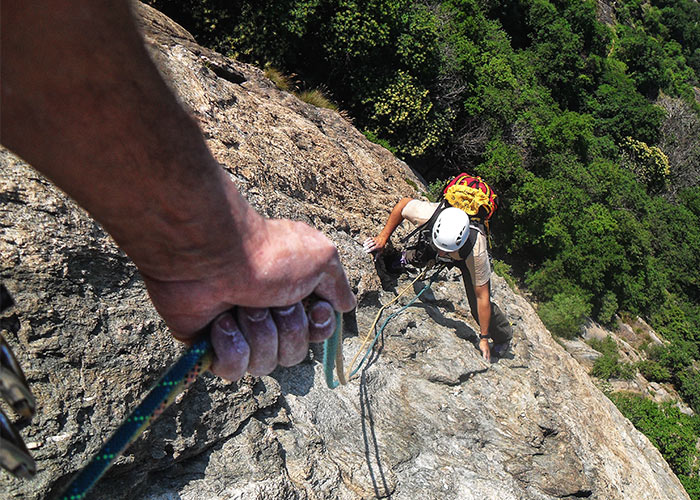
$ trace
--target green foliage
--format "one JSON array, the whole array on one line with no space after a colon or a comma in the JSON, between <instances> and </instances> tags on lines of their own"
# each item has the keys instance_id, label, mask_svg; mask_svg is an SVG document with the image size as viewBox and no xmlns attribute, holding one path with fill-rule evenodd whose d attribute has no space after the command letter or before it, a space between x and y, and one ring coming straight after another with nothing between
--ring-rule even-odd
<instances>
[{"instance_id":1,"label":"green foliage","mask_svg":"<svg viewBox=\"0 0 700 500\"><path fill-rule=\"evenodd\" d=\"M437 146L449 130L450 116L437 110L430 98L428 89L424 88L408 73L400 70L381 87L377 93L369 96L361 103L369 109L368 117L373 126L370 130L378 136L382 136L394 144L398 144L398 152L403 155L416 157Z\"/></svg>"},{"instance_id":2,"label":"green foliage","mask_svg":"<svg viewBox=\"0 0 700 500\"><path fill-rule=\"evenodd\" d=\"M697 415L689 416L680 412L678 408L669 403L660 405L637 395L626 393L613 393L608 396L622 413L643 433L647 436L654 446L658 448L675 473L681 477L686 476L688 485L697 485L698 469L700 462L700 452L695 445L700 437L700 419Z\"/></svg>"},{"instance_id":3,"label":"green foliage","mask_svg":"<svg viewBox=\"0 0 700 500\"><path fill-rule=\"evenodd\" d=\"M635 140L631 137L626 137L622 142L623 159L631 170L635 173L642 182L646 184L648 190L652 192L662 192L666 190L667 185L670 172L670 167L668 157L658 147L652 146L648 146L645 142Z\"/></svg>"},{"instance_id":4,"label":"green foliage","mask_svg":"<svg viewBox=\"0 0 700 500\"><path fill-rule=\"evenodd\" d=\"M700 372L692 367L687 367L676 374L677 385L678 391L691 408L696 412L700 412Z\"/></svg>"},{"instance_id":5,"label":"green foliage","mask_svg":"<svg viewBox=\"0 0 700 500\"><path fill-rule=\"evenodd\" d=\"M594 338L588 340L588 344L594 349L602 354L607 355L618 355L618 349L617 344L611 336L607 336L605 339L601 340Z\"/></svg>"},{"instance_id":6,"label":"green foliage","mask_svg":"<svg viewBox=\"0 0 700 500\"><path fill-rule=\"evenodd\" d=\"M607 326L613 326L615 315L619 308L616 295L613 291L609 290L605 292L605 293L600 303L599 309L596 315L598 321Z\"/></svg>"},{"instance_id":7,"label":"green foliage","mask_svg":"<svg viewBox=\"0 0 700 500\"><path fill-rule=\"evenodd\" d=\"M630 380L634 378L636 371L635 367L628 363L623 363L619 361L619 356L611 355L605 355L596 359L591 370L591 375L604 380L619 379Z\"/></svg>"},{"instance_id":8,"label":"green foliage","mask_svg":"<svg viewBox=\"0 0 700 500\"><path fill-rule=\"evenodd\" d=\"M516 281L512 273L512 269L509 265L502 261L493 258L493 269L495 273L504 278L507 283L511 289L515 290L517 287Z\"/></svg>"},{"instance_id":9,"label":"green foliage","mask_svg":"<svg viewBox=\"0 0 700 500\"><path fill-rule=\"evenodd\" d=\"M615 379L633 379L636 373L636 367L632 364L620 362L620 357L617 345L614 339L610 335L603 340L592 339L587 343L603 355L596 359L591 371L591 375L604 380Z\"/></svg>"},{"instance_id":10,"label":"green foliage","mask_svg":"<svg viewBox=\"0 0 700 500\"><path fill-rule=\"evenodd\" d=\"M447 183L448 182L445 180L436 179L428 184L428 193L426 193L427 198L432 202L436 202L441 198L443 194L443 190Z\"/></svg>"},{"instance_id":11,"label":"green foliage","mask_svg":"<svg viewBox=\"0 0 700 500\"><path fill-rule=\"evenodd\" d=\"M657 96L660 89L665 88L670 82L670 75L664 64L664 54L663 47L654 37L650 36L640 27L635 28L622 26L618 30L619 37L615 55L619 60L625 63L637 89L644 95L652 98Z\"/></svg>"},{"instance_id":12,"label":"green foliage","mask_svg":"<svg viewBox=\"0 0 700 500\"><path fill-rule=\"evenodd\" d=\"M590 307L584 298L579 295L571 293L558 293L553 296L552 300L541 304L538 310L538 314L547 328L554 334L566 338L573 338L578 335L587 315L590 314Z\"/></svg>"},{"instance_id":13,"label":"green foliage","mask_svg":"<svg viewBox=\"0 0 700 500\"><path fill-rule=\"evenodd\" d=\"M648 381L664 383L671 381L671 374L669 370L657 362L652 360L642 360L635 364L637 369Z\"/></svg>"},{"instance_id":14,"label":"green foliage","mask_svg":"<svg viewBox=\"0 0 700 500\"><path fill-rule=\"evenodd\" d=\"M383 147L388 150L394 154L397 154L397 149L390 144L387 140L377 137L376 134L371 131L365 131L364 134L366 138L370 141Z\"/></svg>"},{"instance_id":15,"label":"green foliage","mask_svg":"<svg viewBox=\"0 0 700 500\"><path fill-rule=\"evenodd\" d=\"M696 476L689 476L682 474L678 474L678 477L685 489L691 499L692 500L700 500L700 477Z\"/></svg>"},{"instance_id":16,"label":"green foliage","mask_svg":"<svg viewBox=\"0 0 700 500\"><path fill-rule=\"evenodd\" d=\"M656 106L637 91L633 81L627 72L625 65L613 59L608 59L604 63L599 85L586 99L585 109L595 116L598 134L610 136L617 144L626 137L630 136L650 144L655 144L658 140L659 130L663 116L663 110Z\"/></svg>"}]
</instances>

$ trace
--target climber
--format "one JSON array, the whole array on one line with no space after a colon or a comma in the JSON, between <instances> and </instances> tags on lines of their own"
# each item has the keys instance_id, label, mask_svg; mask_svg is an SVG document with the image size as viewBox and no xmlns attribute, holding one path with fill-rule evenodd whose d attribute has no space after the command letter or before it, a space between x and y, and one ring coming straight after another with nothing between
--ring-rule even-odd
<instances>
[{"instance_id":1,"label":"climber","mask_svg":"<svg viewBox=\"0 0 700 500\"><path fill-rule=\"evenodd\" d=\"M388 266L400 270L405 270L407 265L424 265L430 258L449 263L461 271L463 281L472 316L480 327L479 348L485 360L490 360L492 348L489 343L490 338L493 342L493 351L498 356L502 356L508 351L512 337L512 327L500 308L490 300L490 280L491 270L486 237L482 229L476 224L470 225L470 217L463 211L454 207L443 208L441 204L403 197L394 207L383 229L378 236L367 238L364 242L364 250L377 256L383 252L392 234L405 218L418 227L430 222L422 233L422 241L401 253L395 261L389 262Z\"/></svg>"},{"instance_id":2,"label":"climber","mask_svg":"<svg viewBox=\"0 0 700 500\"><path fill-rule=\"evenodd\" d=\"M207 147L204 136L188 110L182 106L152 62L126 0L47 0L39 6L32 2L9 0L2 3L2 104L0 142L54 182L87 211L107 231L138 268L152 302L175 338L190 344L209 330L215 354L212 372L233 381L248 373L256 376L268 374L278 365L292 366L307 356L309 343L322 341L334 333L335 311L348 312L356 303L334 243L319 231L299 221L267 219L256 212L241 195L233 181ZM314 297L305 311L302 299Z\"/></svg>"}]
</instances>

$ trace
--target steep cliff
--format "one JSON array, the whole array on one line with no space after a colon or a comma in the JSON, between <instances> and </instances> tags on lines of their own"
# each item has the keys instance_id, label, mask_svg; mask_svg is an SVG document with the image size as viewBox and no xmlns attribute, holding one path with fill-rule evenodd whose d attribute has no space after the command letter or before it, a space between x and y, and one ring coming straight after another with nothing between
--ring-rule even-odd
<instances>
[{"instance_id":1,"label":"steep cliff","mask_svg":"<svg viewBox=\"0 0 700 500\"><path fill-rule=\"evenodd\" d=\"M494 297L515 327L514 353L489 365L480 356L460 277L446 272L421 299L389 323L368 366L349 385L329 391L323 380L317 347L302 364L258 379L250 377L229 384L206 374L129 449L94 491L93 498L138 499L320 498L341 499L388 497L399 499L680 499L688 496L659 453L593 384L583 368L551 338L528 302L495 276ZM25 164L4 150L0 151L0 277L14 295L18 307L0 320L38 399L38 415L22 432L41 470L33 482L22 482L0 472L2 498L44 499L84 463L182 349L170 337L151 306L137 272L106 234L71 201ZM258 70L199 47L186 31L151 9L138 4L142 27L154 59L180 98L198 120L214 154L253 205L266 216L299 218L318 228L336 242L360 303L355 314L347 315L344 348L348 360L356 351L380 306L389 302L408 281L388 278L362 251L361 240L379 230L394 203L402 196L416 196L420 180L388 151L370 142L336 112L315 107L279 90Z\"/></svg>"}]
</instances>

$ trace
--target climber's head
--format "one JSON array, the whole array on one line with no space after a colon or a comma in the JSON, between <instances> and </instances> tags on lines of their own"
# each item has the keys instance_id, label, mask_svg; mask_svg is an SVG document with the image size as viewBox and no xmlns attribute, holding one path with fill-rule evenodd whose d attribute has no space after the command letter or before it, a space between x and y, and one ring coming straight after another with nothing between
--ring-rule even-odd
<instances>
[{"instance_id":1,"label":"climber's head","mask_svg":"<svg viewBox=\"0 0 700 500\"><path fill-rule=\"evenodd\" d=\"M469 235L469 227L470 221L469 217L463 210L453 207L448 207L439 214L433 227L432 236L432 244L440 251L448 253L458 251L464 244L467 240Z\"/></svg>"}]
</instances>

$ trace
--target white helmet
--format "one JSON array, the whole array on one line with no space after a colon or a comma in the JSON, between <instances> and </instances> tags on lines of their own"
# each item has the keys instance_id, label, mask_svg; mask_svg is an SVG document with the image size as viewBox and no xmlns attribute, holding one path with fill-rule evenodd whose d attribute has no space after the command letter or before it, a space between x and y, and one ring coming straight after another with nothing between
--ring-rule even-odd
<instances>
[{"instance_id":1,"label":"white helmet","mask_svg":"<svg viewBox=\"0 0 700 500\"><path fill-rule=\"evenodd\" d=\"M470 220L468 215L461 209L454 207L448 207L439 214L434 224L432 234L432 240L435 247L441 251L452 252L459 250L467 240L469 235L469 228Z\"/></svg>"}]
</instances>

